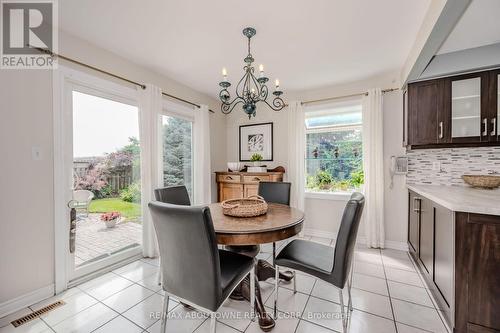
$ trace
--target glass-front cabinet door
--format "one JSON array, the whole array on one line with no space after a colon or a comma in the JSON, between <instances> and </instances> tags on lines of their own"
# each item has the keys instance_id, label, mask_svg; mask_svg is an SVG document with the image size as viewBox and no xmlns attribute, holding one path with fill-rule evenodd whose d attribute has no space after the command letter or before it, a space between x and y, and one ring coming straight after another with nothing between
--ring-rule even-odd
<instances>
[{"instance_id":1,"label":"glass-front cabinet door","mask_svg":"<svg viewBox=\"0 0 500 333\"><path fill-rule=\"evenodd\" d=\"M470 142L489 141L489 133L491 117L488 116L488 95L486 90L488 77L480 73L476 74L450 78L451 92L451 142Z\"/></svg>"},{"instance_id":2,"label":"glass-front cabinet door","mask_svg":"<svg viewBox=\"0 0 500 333\"><path fill-rule=\"evenodd\" d=\"M492 99L494 103L493 110L494 110L493 114L494 118L491 120L492 128L491 137L498 141L500 141L500 134L498 130L499 127L498 122L500 119L500 71L497 71L494 75L493 80L492 78L492 83L494 87L494 91L493 93L494 95ZM496 87L495 85L496 82Z\"/></svg>"}]
</instances>

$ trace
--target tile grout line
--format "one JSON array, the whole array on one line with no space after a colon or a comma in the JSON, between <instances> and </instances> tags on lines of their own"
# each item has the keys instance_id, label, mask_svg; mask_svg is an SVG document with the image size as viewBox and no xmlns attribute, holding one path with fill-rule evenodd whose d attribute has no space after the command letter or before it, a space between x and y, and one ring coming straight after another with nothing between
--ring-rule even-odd
<instances>
[{"instance_id":1,"label":"tile grout line","mask_svg":"<svg viewBox=\"0 0 500 333\"><path fill-rule=\"evenodd\" d=\"M391 310L393 318L393 322L395 330L396 333L398 333L398 330L395 318L394 309L394 308L388 282L386 273L385 269L384 260L383 256L381 255L383 267L384 274L386 278L385 280L388 293L389 297L390 307L391 305Z\"/></svg>"},{"instance_id":2,"label":"tile grout line","mask_svg":"<svg viewBox=\"0 0 500 333\"><path fill-rule=\"evenodd\" d=\"M445 322L437 306L438 305L434 298L434 297L428 288L425 288L428 294L431 299L432 304L433 302L434 310L436 311L439 318L444 327L447 332L450 332L448 325ZM412 258L410 254L408 253L410 260L414 266L420 279L424 286L427 286L426 282L418 268L417 265L416 261ZM451 332L453 332L453 329L451 329Z\"/></svg>"}]
</instances>

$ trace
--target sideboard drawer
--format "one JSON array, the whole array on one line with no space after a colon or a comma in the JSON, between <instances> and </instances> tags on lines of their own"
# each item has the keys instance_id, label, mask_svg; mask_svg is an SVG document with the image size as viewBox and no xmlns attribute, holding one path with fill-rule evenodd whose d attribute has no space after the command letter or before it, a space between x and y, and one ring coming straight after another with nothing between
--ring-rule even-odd
<instances>
[{"instance_id":1,"label":"sideboard drawer","mask_svg":"<svg viewBox=\"0 0 500 333\"><path fill-rule=\"evenodd\" d=\"M270 179L271 178L267 175L256 175L252 176L248 175L244 175L246 176L243 176L243 182L246 183L257 183L261 181L269 181Z\"/></svg>"},{"instance_id":2,"label":"sideboard drawer","mask_svg":"<svg viewBox=\"0 0 500 333\"><path fill-rule=\"evenodd\" d=\"M240 183L241 180L240 175L219 175L217 180L218 182L235 183Z\"/></svg>"}]
</instances>

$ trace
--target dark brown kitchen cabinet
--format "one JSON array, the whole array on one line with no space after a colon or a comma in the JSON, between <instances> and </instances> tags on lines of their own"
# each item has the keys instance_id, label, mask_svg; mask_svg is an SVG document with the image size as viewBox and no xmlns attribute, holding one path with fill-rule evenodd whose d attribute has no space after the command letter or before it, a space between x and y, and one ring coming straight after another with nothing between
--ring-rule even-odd
<instances>
[{"instance_id":1,"label":"dark brown kitchen cabinet","mask_svg":"<svg viewBox=\"0 0 500 333\"><path fill-rule=\"evenodd\" d=\"M419 239L420 217L420 206L421 198L415 193L409 190L409 203L408 208L409 206L408 229L408 236L409 250L417 256L419 252Z\"/></svg>"},{"instance_id":2,"label":"dark brown kitchen cabinet","mask_svg":"<svg viewBox=\"0 0 500 333\"><path fill-rule=\"evenodd\" d=\"M500 332L500 318L499 314L500 304L500 216L485 215L465 213L456 213L456 225L455 290L455 333L488 332Z\"/></svg>"},{"instance_id":3,"label":"dark brown kitchen cabinet","mask_svg":"<svg viewBox=\"0 0 500 333\"><path fill-rule=\"evenodd\" d=\"M445 88L443 80L432 80L408 84L408 143L410 146L427 145L432 144L445 143L448 136L445 132L450 127L446 124L447 120L444 111L444 93Z\"/></svg>"},{"instance_id":4,"label":"dark brown kitchen cabinet","mask_svg":"<svg viewBox=\"0 0 500 333\"><path fill-rule=\"evenodd\" d=\"M441 308L445 310L449 310L453 296L453 280L454 276L453 265L454 260L453 255L454 225L454 220L452 211L439 205L434 204L434 281L438 291L444 299L445 305L441 304Z\"/></svg>"},{"instance_id":5,"label":"dark brown kitchen cabinet","mask_svg":"<svg viewBox=\"0 0 500 333\"><path fill-rule=\"evenodd\" d=\"M432 277L433 276L434 260L434 209L432 201L425 198L420 198L420 235L419 258L428 274Z\"/></svg>"},{"instance_id":6,"label":"dark brown kitchen cabinet","mask_svg":"<svg viewBox=\"0 0 500 333\"><path fill-rule=\"evenodd\" d=\"M499 124L498 123L500 119L500 70L490 71L489 84L489 109L491 110L490 117L490 141L494 142L495 141L500 142Z\"/></svg>"},{"instance_id":7,"label":"dark brown kitchen cabinet","mask_svg":"<svg viewBox=\"0 0 500 333\"><path fill-rule=\"evenodd\" d=\"M483 72L457 76L445 79L444 103L445 113L452 120L448 123L451 129L451 143L478 143L490 141L490 135L491 109L489 103L489 72Z\"/></svg>"},{"instance_id":8,"label":"dark brown kitchen cabinet","mask_svg":"<svg viewBox=\"0 0 500 333\"><path fill-rule=\"evenodd\" d=\"M500 216L486 215L452 211L413 191L409 191L409 209L408 242L411 256L419 269L429 291L433 296L446 321L455 333L500 333L500 318L499 314L500 304ZM415 249L413 243L418 244Z\"/></svg>"},{"instance_id":9,"label":"dark brown kitchen cabinet","mask_svg":"<svg viewBox=\"0 0 500 333\"><path fill-rule=\"evenodd\" d=\"M407 147L411 149L439 147L471 147L500 145L499 129L498 122L500 118L499 86L500 70L492 70L411 83L408 84L408 109L403 111L407 114L406 119Z\"/></svg>"}]
</instances>

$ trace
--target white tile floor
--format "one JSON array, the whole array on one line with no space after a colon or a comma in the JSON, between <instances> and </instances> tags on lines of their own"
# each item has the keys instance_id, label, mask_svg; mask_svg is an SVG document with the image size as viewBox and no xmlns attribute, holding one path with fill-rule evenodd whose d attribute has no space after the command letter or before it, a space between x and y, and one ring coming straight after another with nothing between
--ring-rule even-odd
<instances>
[{"instance_id":1,"label":"white tile floor","mask_svg":"<svg viewBox=\"0 0 500 333\"><path fill-rule=\"evenodd\" d=\"M11 332L117 332L121 333L136 332L160 333L159 313L162 302L162 292L155 282L158 269L158 259L142 259L73 288L59 295L38 303L0 320L0 333ZM352 293L354 310L351 319L350 333L390 333L447 332L445 327L422 282L406 252L391 250L378 250L358 247L355 254L353 285ZM282 283L280 287L278 308L281 316L272 332L316 333L341 332L341 321L334 316L340 311L338 292L326 283L306 275L298 273L297 278L298 293L294 295L291 284ZM220 310L222 316L217 325L217 333L261 332L257 323L243 317L250 307L246 302L228 300ZM189 311L177 302L171 301L169 306L170 316L166 332L192 332L201 333L209 331L209 321L194 311ZM63 299L66 304L19 328L14 328L9 322L13 319L38 309L59 299ZM270 312L273 302L273 279L260 283L264 302ZM272 249L271 244L265 244L258 258L270 259ZM331 239L313 237L312 240L327 244L333 244Z\"/></svg>"}]
</instances>

